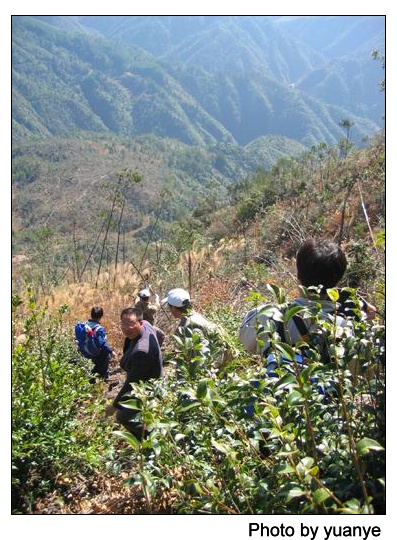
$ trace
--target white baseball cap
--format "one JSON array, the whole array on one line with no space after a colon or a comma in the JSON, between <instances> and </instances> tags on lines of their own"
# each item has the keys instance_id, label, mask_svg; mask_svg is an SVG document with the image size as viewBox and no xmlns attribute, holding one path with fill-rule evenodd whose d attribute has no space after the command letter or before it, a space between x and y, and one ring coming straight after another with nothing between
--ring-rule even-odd
<instances>
[{"instance_id":1,"label":"white baseball cap","mask_svg":"<svg viewBox=\"0 0 397 540\"><path fill-rule=\"evenodd\" d=\"M145 289L140 290L138 294L139 297L148 298L150 297L150 293L149 289L145 288Z\"/></svg>"},{"instance_id":2,"label":"white baseball cap","mask_svg":"<svg viewBox=\"0 0 397 540\"><path fill-rule=\"evenodd\" d=\"M189 292L180 288L176 288L169 291L167 297L162 300L162 304L167 303L175 307L186 307L190 302L190 297Z\"/></svg>"}]
</instances>

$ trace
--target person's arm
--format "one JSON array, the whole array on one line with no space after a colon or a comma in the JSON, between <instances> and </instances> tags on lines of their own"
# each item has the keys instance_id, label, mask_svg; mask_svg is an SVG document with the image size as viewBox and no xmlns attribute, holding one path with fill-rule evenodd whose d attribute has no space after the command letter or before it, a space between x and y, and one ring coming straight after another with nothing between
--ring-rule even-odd
<instances>
[{"instance_id":1,"label":"person's arm","mask_svg":"<svg viewBox=\"0 0 397 540\"><path fill-rule=\"evenodd\" d=\"M113 351L112 348L107 341L105 331L103 327L101 327L97 329L96 334L97 340L101 350L105 351L111 355Z\"/></svg>"},{"instance_id":2,"label":"person's arm","mask_svg":"<svg viewBox=\"0 0 397 540\"><path fill-rule=\"evenodd\" d=\"M124 341L123 348L123 355L127 351L131 343L131 339L127 337L126 337Z\"/></svg>"},{"instance_id":3,"label":"person's arm","mask_svg":"<svg viewBox=\"0 0 397 540\"><path fill-rule=\"evenodd\" d=\"M359 300L362 305L362 309L365 313L368 320L372 320L374 319L377 312L376 307L365 300L361 297L359 297Z\"/></svg>"}]
</instances>

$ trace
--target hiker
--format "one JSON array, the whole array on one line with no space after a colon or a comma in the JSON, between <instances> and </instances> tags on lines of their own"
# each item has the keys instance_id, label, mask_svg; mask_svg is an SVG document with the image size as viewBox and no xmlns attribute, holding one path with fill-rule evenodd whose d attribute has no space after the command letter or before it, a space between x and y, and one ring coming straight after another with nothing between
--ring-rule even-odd
<instances>
[{"instance_id":1,"label":"hiker","mask_svg":"<svg viewBox=\"0 0 397 540\"><path fill-rule=\"evenodd\" d=\"M160 306L159 298L157 294L154 295L154 301L150 302L150 298L151 294L149 288L145 288L140 290L138 294L138 298L135 303L135 307L140 308L143 313L143 319L149 321L153 326L155 319L155 315L158 310Z\"/></svg>"},{"instance_id":2,"label":"hiker","mask_svg":"<svg viewBox=\"0 0 397 540\"><path fill-rule=\"evenodd\" d=\"M179 323L173 335L184 338L191 337L193 333L199 334L202 345L201 354L203 356L210 352L210 347L217 350L211 350L212 357L214 361L214 366L219 367L234 354L231 349L228 337L224 329L210 321L193 309L189 292L181 288L174 288L168 292L167 296L162 301L163 305L167 303L171 313L174 318L179 319ZM192 348L191 355L198 356L198 349Z\"/></svg>"},{"instance_id":3,"label":"hiker","mask_svg":"<svg viewBox=\"0 0 397 540\"><path fill-rule=\"evenodd\" d=\"M216 325L208 320L193 309L189 292L180 288L176 288L169 291L166 297L162 301L163 304L167 303L173 317L180 320L177 329L182 329L189 328L197 330L203 337L208 337L211 332L215 331Z\"/></svg>"},{"instance_id":4,"label":"hiker","mask_svg":"<svg viewBox=\"0 0 397 540\"><path fill-rule=\"evenodd\" d=\"M91 318L84 323L76 323L75 330L76 340L79 350L84 357L91 359L94 364L91 373L98 376L106 381L109 375L109 366L113 351L107 340L105 328L100 323L104 313L102 307L95 306L91 310ZM96 380L93 377L92 381Z\"/></svg>"},{"instance_id":5,"label":"hiker","mask_svg":"<svg viewBox=\"0 0 397 540\"><path fill-rule=\"evenodd\" d=\"M134 307L130 307L122 310L120 319L121 329L124 335L129 341L120 361L120 366L126 373L124 384L111 405L106 408L106 416L116 414L116 421L122 425L140 441L147 433L140 419L136 418L138 411L122 406L123 401L131 399L131 388L130 383L134 383L163 377L162 356L156 334L149 322L143 320L143 315L141 309Z\"/></svg>"},{"instance_id":6,"label":"hiker","mask_svg":"<svg viewBox=\"0 0 397 540\"><path fill-rule=\"evenodd\" d=\"M354 301L345 291L341 291L341 299L343 303L336 304L327 297L326 289L335 288L344 275L347 265L346 255L339 246L332 241L326 239L320 240L309 238L299 248L296 259L297 277L301 285L307 288L312 287L317 287L320 295L312 295L309 290L307 297L302 296L295 299L292 305L300 306L308 308L314 308L320 304L320 311L319 316L323 318L335 314L336 307L336 325L342 327L350 326L346 316L351 314ZM260 354L266 354L270 346L269 337L269 332L261 331L257 334L256 328L265 328L267 321L271 318L271 314L260 313L269 306L263 305L248 312L244 317L239 330L239 336L240 340L248 352ZM278 330L282 333L281 340L294 346L301 338L315 332L315 327L310 319L294 316L285 324L278 325ZM372 318L375 308L360 299L360 305L364 317Z\"/></svg>"},{"instance_id":7,"label":"hiker","mask_svg":"<svg viewBox=\"0 0 397 540\"><path fill-rule=\"evenodd\" d=\"M154 301L150 302L151 294L149 288L145 288L140 290L138 294L138 299L135 303L135 307L141 309L143 313L143 319L149 322L155 329L159 343L160 348L165 338L165 333L159 328L155 324L155 316L160 306L159 298L157 294L154 294Z\"/></svg>"}]
</instances>

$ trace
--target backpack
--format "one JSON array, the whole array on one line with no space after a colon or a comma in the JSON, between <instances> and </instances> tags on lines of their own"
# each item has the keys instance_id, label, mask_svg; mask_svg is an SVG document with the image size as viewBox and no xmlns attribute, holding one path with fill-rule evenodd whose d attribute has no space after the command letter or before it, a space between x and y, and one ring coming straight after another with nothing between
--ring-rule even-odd
<instances>
[{"instance_id":1,"label":"backpack","mask_svg":"<svg viewBox=\"0 0 397 540\"><path fill-rule=\"evenodd\" d=\"M249 311L245 316L240 327L239 334L240 341L244 344L248 352L260 354L264 356L273 366L274 357L271 353L269 356L270 343L266 348L259 342L267 338L267 334L263 329L263 332L257 332L261 325L260 317L262 313L273 322L281 343L288 343L284 326L284 322L274 317L272 313L273 309L267 305L263 305ZM326 364L331 361L327 342L322 333L310 332L302 316L297 311L290 319L294 324L296 331L299 335L299 340L306 342L311 347L316 349L320 354L320 359L321 363ZM302 354L296 354L296 361L302 365L310 360L305 359L305 352L303 349ZM296 304L290 303L283 312L284 313L292 307L293 308ZM338 319L345 318L342 314L338 313ZM280 310L275 309L274 313Z\"/></svg>"},{"instance_id":2,"label":"backpack","mask_svg":"<svg viewBox=\"0 0 397 540\"><path fill-rule=\"evenodd\" d=\"M86 358L92 359L98 356L101 351L96 334L96 330L101 326L98 324L91 326L87 323L83 322L78 322L75 326L75 335L78 346L79 352Z\"/></svg>"}]
</instances>

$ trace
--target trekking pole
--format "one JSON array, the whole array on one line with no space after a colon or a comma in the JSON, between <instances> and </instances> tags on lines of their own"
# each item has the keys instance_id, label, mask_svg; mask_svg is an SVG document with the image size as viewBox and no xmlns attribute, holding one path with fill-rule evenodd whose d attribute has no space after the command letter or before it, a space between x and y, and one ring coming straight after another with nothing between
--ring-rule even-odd
<instances>
[{"instance_id":1,"label":"trekking pole","mask_svg":"<svg viewBox=\"0 0 397 540\"><path fill-rule=\"evenodd\" d=\"M375 250L378 256L378 250L376 242L371 226L363 197L363 196L359 179L358 178L357 183L362 207L366 222Z\"/></svg>"}]
</instances>

